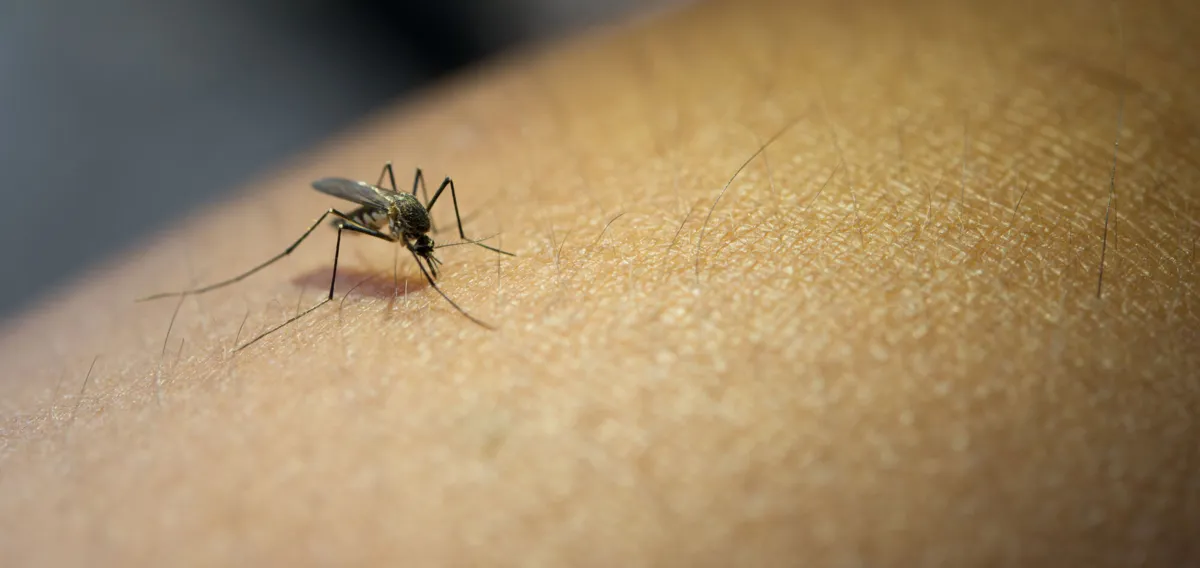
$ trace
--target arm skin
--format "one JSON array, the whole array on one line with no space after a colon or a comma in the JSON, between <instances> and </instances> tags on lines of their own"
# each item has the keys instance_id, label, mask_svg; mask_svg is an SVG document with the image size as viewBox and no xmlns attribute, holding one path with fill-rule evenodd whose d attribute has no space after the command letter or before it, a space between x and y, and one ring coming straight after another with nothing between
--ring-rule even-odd
<instances>
[{"instance_id":1,"label":"arm skin","mask_svg":"<svg viewBox=\"0 0 1200 568\"><path fill-rule=\"evenodd\" d=\"M368 565L727 566L731 565L1182 566L1200 562L1200 492L1196 242L1200 234L1197 10L1194 3L1129 2L1116 16L1107 2L898 4L878 2L735 2L707 5L502 62L426 93L254 184L237 200L204 212L6 326L1 337L0 538L6 565ZM454 175L470 236L503 235L489 242L520 255L508 260L472 246L443 249L443 289L473 314L500 327L492 333L465 320L424 284L411 260L386 243L346 236L338 299L235 356L230 348L320 299L331 262L334 232L323 227L290 258L234 286L183 301L163 347L175 300L135 304L134 297L222 280L280 251L334 201L307 188L313 178L335 175L369 180L394 159L402 187L417 164L433 179ZM788 128L721 193L726 181L767 139ZM1114 202L1104 232L1121 105ZM454 220L440 202L435 216L444 229ZM376 276L341 302L344 292L368 274Z\"/></svg>"}]
</instances>

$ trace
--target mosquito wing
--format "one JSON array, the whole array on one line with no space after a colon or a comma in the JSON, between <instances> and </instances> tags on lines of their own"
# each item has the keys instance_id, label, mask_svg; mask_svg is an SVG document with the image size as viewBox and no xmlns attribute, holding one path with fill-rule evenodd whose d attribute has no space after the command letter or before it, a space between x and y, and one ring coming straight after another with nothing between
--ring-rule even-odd
<instances>
[{"instance_id":1,"label":"mosquito wing","mask_svg":"<svg viewBox=\"0 0 1200 568\"><path fill-rule=\"evenodd\" d=\"M373 186L365 182L333 177L335 178L325 178L317 180L312 183L313 188L323 193L349 201L364 205L387 209L392 200L388 198L396 192Z\"/></svg>"}]
</instances>

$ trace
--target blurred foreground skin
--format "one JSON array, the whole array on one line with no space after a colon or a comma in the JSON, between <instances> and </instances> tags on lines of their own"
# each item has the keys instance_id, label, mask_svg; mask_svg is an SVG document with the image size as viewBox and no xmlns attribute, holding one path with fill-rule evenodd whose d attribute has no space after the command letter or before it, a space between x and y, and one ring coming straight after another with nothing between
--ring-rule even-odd
<instances>
[{"instance_id":1,"label":"blurred foreground skin","mask_svg":"<svg viewBox=\"0 0 1200 568\"><path fill-rule=\"evenodd\" d=\"M1186 566L1200 562L1200 463L1197 456L1197 240L1200 233L1195 23L1193 4L1076 2L1024 4L947 2L900 7L883 2L740 2L709 5L508 62L437 89L252 185L240 200L205 212L6 326L0 340L0 549L4 565L256 565L843 566ZM202 285L231 276L277 253L333 202L307 188L315 177L342 176L371 181L387 159L403 180L418 165L432 178L453 175L470 232L520 256L503 260L473 246L444 249L441 286L466 309L500 327L491 333L462 318L429 289L407 255L373 239L344 238L338 299L233 357L229 349L321 299L332 259L333 231L324 228L289 258L235 286L199 296L176 301L134 305L133 297ZM739 166L791 120L795 123L720 193ZM1113 201L1109 197L1119 110L1123 104ZM443 211L439 241L454 240Z\"/></svg>"}]
</instances>

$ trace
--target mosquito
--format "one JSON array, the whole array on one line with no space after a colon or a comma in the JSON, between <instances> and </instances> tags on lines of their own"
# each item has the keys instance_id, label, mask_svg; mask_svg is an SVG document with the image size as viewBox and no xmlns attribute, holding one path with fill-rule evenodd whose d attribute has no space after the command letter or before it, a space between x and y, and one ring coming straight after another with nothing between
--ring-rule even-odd
<instances>
[{"instance_id":1,"label":"mosquito","mask_svg":"<svg viewBox=\"0 0 1200 568\"><path fill-rule=\"evenodd\" d=\"M495 329L491 325L471 315L450 298L436 283L441 262L434 254L435 249L466 244L473 244L496 253L511 256L515 254L467 238L464 232L453 180L448 175L424 205L416 196L419 187L425 199L428 195L422 170L416 169L411 193L398 191L392 164L387 162L375 184L338 177L323 178L313 182L312 187L320 192L358 204L358 208L346 213L330 207L294 242L283 251L262 263L234 277L202 287L178 292L162 293L140 298L139 302L171 297L198 295L239 282L290 254L328 217L334 216L331 225L338 230L329 292L326 298L316 305L256 337L236 349L241 350L277 330L301 318L333 299L342 233L347 230L394 243L402 243L413 256L428 284L464 317L487 329ZM460 242L436 245L428 233L435 228L429 213L448 187L454 207ZM391 189L383 187L384 176L391 182Z\"/></svg>"}]
</instances>

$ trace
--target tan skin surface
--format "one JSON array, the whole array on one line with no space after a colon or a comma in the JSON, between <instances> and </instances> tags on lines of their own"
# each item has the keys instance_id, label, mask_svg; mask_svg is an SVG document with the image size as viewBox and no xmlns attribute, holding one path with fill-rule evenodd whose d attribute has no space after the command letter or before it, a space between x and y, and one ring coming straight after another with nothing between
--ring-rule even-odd
<instances>
[{"instance_id":1,"label":"tan skin surface","mask_svg":"<svg viewBox=\"0 0 1200 568\"><path fill-rule=\"evenodd\" d=\"M1197 240L1200 230L1196 7L1186 2L1113 10L1105 2L929 4L902 9L880 2L738 3L702 7L500 64L437 89L252 185L243 197L199 215L6 327L0 345L0 549L5 565L510 565L859 565L1182 566L1200 562L1200 464L1197 460ZM402 188L418 164L432 181L454 175L471 237L503 233L491 242L520 255L505 260L472 246L442 249L444 290L497 332L472 325L424 285L407 252L369 238L346 236L338 300L237 354L229 349L319 300L331 265L333 230L322 228L291 257L235 286L183 301L163 347L175 300L135 305L134 297L228 278L281 250L328 206L353 207L307 189L309 180L333 174L372 181L385 160L395 160ZM1124 106L1100 298L1097 287L1120 105ZM435 207L439 242L454 241L450 202ZM791 125L722 192L725 182L768 138Z\"/></svg>"}]
</instances>

